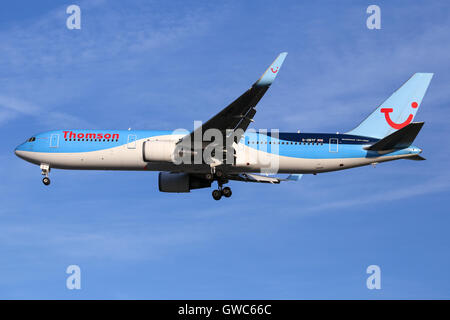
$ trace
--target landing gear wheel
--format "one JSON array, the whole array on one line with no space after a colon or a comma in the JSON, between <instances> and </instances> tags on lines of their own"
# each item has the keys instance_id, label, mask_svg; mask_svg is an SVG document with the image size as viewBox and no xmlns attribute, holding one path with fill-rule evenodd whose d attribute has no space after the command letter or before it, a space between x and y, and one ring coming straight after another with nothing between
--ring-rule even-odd
<instances>
[{"instance_id":1,"label":"landing gear wheel","mask_svg":"<svg viewBox=\"0 0 450 320\"><path fill-rule=\"evenodd\" d=\"M213 174L211 173L207 173L205 176L206 179L210 181L213 180Z\"/></svg>"},{"instance_id":2,"label":"landing gear wheel","mask_svg":"<svg viewBox=\"0 0 450 320\"><path fill-rule=\"evenodd\" d=\"M212 195L212 196L214 199L215 200L220 200L222 195L221 191L216 189L217 190L213 190Z\"/></svg>"},{"instance_id":3,"label":"landing gear wheel","mask_svg":"<svg viewBox=\"0 0 450 320\"><path fill-rule=\"evenodd\" d=\"M231 188L227 187L223 188L222 192L223 196L227 197L227 198L231 196L232 194Z\"/></svg>"},{"instance_id":4,"label":"landing gear wheel","mask_svg":"<svg viewBox=\"0 0 450 320\"><path fill-rule=\"evenodd\" d=\"M222 178L223 176L223 171L221 170L216 170L215 174L217 178Z\"/></svg>"},{"instance_id":5,"label":"landing gear wheel","mask_svg":"<svg viewBox=\"0 0 450 320\"><path fill-rule=\"evenodd\" d=\"M42 180L42 181L44 184L45 185L49 185L50 183L50 179L48 177L44 177Z\"/></svg>"}]
</instances>

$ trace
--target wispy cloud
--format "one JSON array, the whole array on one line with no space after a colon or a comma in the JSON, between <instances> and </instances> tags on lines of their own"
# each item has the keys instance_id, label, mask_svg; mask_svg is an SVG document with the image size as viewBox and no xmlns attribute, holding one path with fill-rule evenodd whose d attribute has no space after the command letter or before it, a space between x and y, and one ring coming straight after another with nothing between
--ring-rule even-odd
<instances>
[{"instance_id":1,"label":"wispy cloud","mask_svg":"<svg viewBox=\"0 0 450 320\"><path fill-rule=\"evenodd\" d=\"M19 99L12 97L5 96L0 94L0 125L21 115L30 116L38 115L40 108L29 102Z\"/></svg>"},{"instance_id":2,"label":"wispy cloud","mask_svg":"<svg viewBox=\"0 0 450 320\"><path fill-rule=\"evenodd\" d=\"M14 98L8 97L1 95L0 96L0 106L13 112L22 113L20 114L30 115L34 114L39 111L39 108L29 102Z\"/></svg>"},{"instance_id":3,"label":"wispy cloud","mask_svg":"<svg viewBox=\"0 0 450 320\"><path fill-rule=\"evenodd\" d=\"M375 205L383 203L383 204L398 200L409 199L419 196L447 191L450 189L450 177L446 176L438 176L424 183L420 183L420 187L414 188L410 188L410 185L404 185L399 188L393 189L390 187L386 188L381 191L374 193L363 194L355 197L345 198L342 200L336 200L336 198L331 198L327 201L303 208L303 212L315 213L318 212L329 212L330 210L351 208L355 208L366 205Z\"/></svg>"},{"instance_id":4,"label":"wispy cloud","mask_svg":"<svg viewBox=\"0 0 450 320\"><path fill-rule=\"evenodd\" d=\"M445 74L450 70L450 62L444 57L450 49L450 38L447 28L441 24L428 23L421 8L412 6L402 12L399 8L389 8L389 14L394 14L401 21L413 21L420 16L421 23L414 25L414 32L398 28L394 29L389 25L384 25L382 31L368 31L363 24L359 29L354 27L355 21L361 20L362 7L359 5L345 9L353 13L348 22L334 25L334 21L323 20L319 23L309 20L304 24L301 38L307 45L289 55L278 81L284 82L276 84L277 95L266 100L267 109L257 117L265 123L277 119L280 126L309 131L322 130L333 130L344 132L353 128L391 94L415 72L435 72L435 77L424 100L424 108L432 108L433 112L426 115L436 123L448 123L447 118L439 116L443 107L442 102L450 99L450 92L446 89L450 80ZM435 3L429 3L434 10L443 10ZM348 47L348 42L343 38L352 36L352 45ZM277 112L282 103L284 114Z\"/></svg>"},{"instance_id":5,"label":"wispy cloud","mask_svg":"<svg viewBox=\"0 0 450 320\"><path fill-rule=\"evenodd\" d=\"M113 3L101 2L94 6L88 0L80 4L82 12L82 30L68 30L65 26L65 21L68 16L65 12L66 6L60 6L35 21L2 31L0 35L0 39L4 47L1 53L0 68L7 68L15 74L23 74L39 67L43 74L65 72L67 66L87 67L90 63L101 63L113 59L119 61L121 65L133 64L136 54L146 53L172 45L177 47L183 41L207 31L209 19L201 7L188 12L167 11L164 15L158 10L159 4L151 2L137 10L123 10L125 6L117 2Z\"/></svg>"},{"instance_id":6,"label":"wispy cloud","mask_svg":"<svg viewBox=\"0 0 450 320\"><path fill-rule=\"evenodd\" d=\"M206 238L211 238L203 228L179 225L170 227L158 225L153 226L147 223L134 223L122 221L121 225L109 222L107 231L99 225L91 221L89 226L50 222L43 224L36 222L31 225L27 223L14 224L10 222L6 225L0 227L1 233L0 237L1 251L11 248L18 248L41 252L57 256L62 260L83 261L90 259L121 261L141 261L161 259L172 251L178 251L177 247L190 246L204 242ZM29 256L26 261L34 261L39 257ZM134 230L131 234L129 230Z\"/></svg>"},{"instance_id":7,"label":"wispy cloud","mask_svg":"<svg viewBox=\"0 0 450 320\"><path fill-rule=\"evenodd\" d=\"M0 94L0 125L21 116L28 116L37 118L40 121L49 125L53 125L57 124L60 126L73 127L86 125L88 122L79 118L63 112L51 112L47 114L48 110L44 108L36 106L34 104L24 100L6 96Z\"/></svg>"},{"instance_id":8,"label":"wispy cloud","mask_svg":"<svg viewBox=\"0 0 450 320\"><path fill-rule=\"evenodd\" d=\"M97 128L98 122L83 120L90 104L100 98L98 88L107 86L110 80L120 76L120 69L128 75L144 64L148 66L164 56L164 50L177 48L190 39L207 31L208 23L213 19L214 11L206 13L201 7L188 11L167 10L164 15L159 9L162 4L149 2L132 10L123 10L125 5L119 2L86 1L79 4L82 9L82 30L68 30L65 26L66 17L65 6L60 6L35 20L13 26L0 32L0 40L2 47L0 54L0 107L0 123L25 115L46 114L44 123L51 125L75 125L81 127L89 125ZM112 65L115 73L110 74ZM137 96L132 94L129 99Z\"/></svg>"}]
</instances>

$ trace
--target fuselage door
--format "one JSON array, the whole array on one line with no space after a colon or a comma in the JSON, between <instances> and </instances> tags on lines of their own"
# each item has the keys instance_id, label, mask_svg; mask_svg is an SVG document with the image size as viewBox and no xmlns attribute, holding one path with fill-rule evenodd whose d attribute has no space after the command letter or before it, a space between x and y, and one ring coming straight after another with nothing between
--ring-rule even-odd
<instances>
[{"instance_id":1,"label":"fuselage door","mask_svg":"<svg viewBox=\"0 0 450 320\"><path fill-rule=\"evenodd\" d=\"M338 152L338 139L336 138L330 138L329 141L329 152Z\"/></svg>"},{"instance_id":2,"label":"fuselage door","mask_svg":"<svg viewBox=\"0 0 450 320\"><path fill-rule=\"evenodd\" d=\"M51 134L50 140L50 144L49 147L54 148L58 148L59 146L59 134Z\"/></svg>"},{"instance_id":3,"label":"fuselage door","mask_svg":"<svg viewBox=\"0 0 450 320\"><path fill-rule=\"evenodd\" d=\"M127 148L130 149L135 149L136 147L136 135L132 134L129 134L128 137L127 144Z\"/></svg>"}]
</instances>

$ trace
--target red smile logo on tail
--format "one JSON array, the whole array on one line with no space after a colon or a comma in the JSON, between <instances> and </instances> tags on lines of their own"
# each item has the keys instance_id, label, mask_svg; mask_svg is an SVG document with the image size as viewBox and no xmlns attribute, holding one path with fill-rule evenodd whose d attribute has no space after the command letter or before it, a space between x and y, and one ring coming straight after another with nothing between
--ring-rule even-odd
<instances>
[{"instance_id":1,"label":"red smile logo on tail","mask_svg":"<svg viewBox=\"0 0 450 320\"><path fill-rule=\"evenodd\" d=\"M387 122L392 128L397 129L397 130L402 128L409 124L410 124L413 119L413 114L410 114L406 120L402 123L399 124L394 122L390 117L390 114L393 110L393 108L382 108L380 111L380 112L385 114L385 117ZM418 107L418 103L416 102L412 102L411 105L412 108L416 108Z\"/></svg>"},{"instance_id":2,"label":"red smile logo on tail","mask_svg":"<svg viewBox=\"0 0 450 320\"><path fill-rule=\"evenodd\" d=\"M280 67L276 67L275 69L272 67L269 69L273 72L271 73L277 73L279 68Z\"/></svg>"}]
</instances>

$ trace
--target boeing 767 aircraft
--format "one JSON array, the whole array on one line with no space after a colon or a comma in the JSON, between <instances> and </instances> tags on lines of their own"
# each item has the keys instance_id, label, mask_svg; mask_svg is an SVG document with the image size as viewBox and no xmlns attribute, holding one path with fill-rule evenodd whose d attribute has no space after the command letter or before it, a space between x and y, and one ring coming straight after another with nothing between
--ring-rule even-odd
<instances>
[{"instance_id":1,"label":"boeing 767 aircraft","mask_svg":"<svg viewBox=\"0 0 450 320\"><path fill-rule=\"evenodd\" d=\"M412 122L432 79L433 73L416 73L353 130L343 134L317 133L296 133L272 131L257 132L246 130L256 114L256 106L278 74L288 53L281 53L257 81L242 95L208 121L191 132L140 130L105 130L65 129L46 132L34 135L15 149L15 154L25 160L40 166L44 185L50 185L49 173L51 169L99 170L127 170L160 171L158 182L160 192L189 192L193 189L208 188L217 180L218 188L211 193L215 200L231 196L231 188L222 186L231 180L272 184L299 179L302 174L314 174L346 169L400 159L425 160L419 155L423 150L411 145L424 123ZM259 173L273 172L290 175L286 178Z\"/></svg>"}]
</instances>

